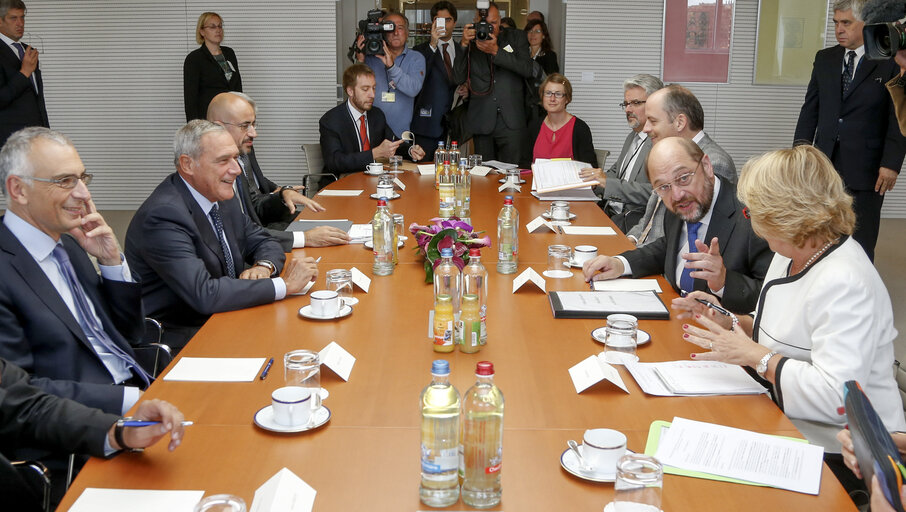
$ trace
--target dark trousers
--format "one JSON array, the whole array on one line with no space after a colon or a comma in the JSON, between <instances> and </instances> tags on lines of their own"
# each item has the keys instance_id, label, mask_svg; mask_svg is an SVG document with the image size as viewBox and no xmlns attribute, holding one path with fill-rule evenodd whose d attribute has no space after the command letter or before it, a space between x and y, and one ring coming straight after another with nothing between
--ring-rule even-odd
<instances>
[{"instance_id":1,"label":"dark trousers","mask_svg":"<svg viewBox=\"0 0 906 512\"><path fill-rule=\"evenodd\" d=\"M438 141L444 141L446 146L447 129L445 129L440 137L431 137L418 134L415 134L415 144L419 145L425 152L425 156L423 160L426 162L433 162L435 152L436 152Z\"/></svg>"},{"instance_id":2,"label":"dark trousers","mask_svg":"<svg viewBox=\"0 0 906 512\"><path fill-rule=\"evenodd\" d=\"M863 248L871 261L874 261L874 252L879 232L881 210L884 197L873 190L848 190L854 199L853 207L856 217L856 225L853 237Z\"/></svg>"},{"instance_id":3,"label":"dark trousers","mask_svg":"<svg viewBox=\"0 0 906 512\"><path fill-rule=\"evenodd\" d=\"M624 234L631 230L640 220L644 214L644 207L640 210L631 209L629 205L625 205L620 213L614 212L610 207L604 207L604 211L616 225Z\"/></svg>"},{"instance_id":4,"label":"dark trousers","mask_svg":"<svg viewBox=\"0 0 906 512\"><path fill-rule=\"evenodd\" d=\"M483 161L496 160L507 163L518 164L521 160L524 127L514 130L508 128L500 113L498 111L494 131L490 134L474 135L474 152L482 156Z\"/></svg>"}]
</instances>

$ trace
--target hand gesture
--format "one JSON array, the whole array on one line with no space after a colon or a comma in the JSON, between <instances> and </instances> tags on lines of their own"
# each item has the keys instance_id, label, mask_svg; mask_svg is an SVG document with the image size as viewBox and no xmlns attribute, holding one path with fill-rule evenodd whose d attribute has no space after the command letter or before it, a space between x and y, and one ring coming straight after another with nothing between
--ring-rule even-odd
<instances>
[{"instance_id":1,"label":"hand gesture","mask_svg":"<svg viewBox=\"0 0 906 512\"><path fill-rule=\"evenodd\" d=\"M688 324L682 325L685 332L683 336L684 340L709 350L706 352L689 354L694 360L717 361L745 366L755 367L763 356L771 352L768 348L755 342L745 334L741 328L733 327L729 330L704 315L695 315L695 319L706 329L699 328Z\"/></svg>"},{"instance_id":2,"label":"hand gesture","mask_svg":"<svg viewBox=\"0 0 906 512\"><path fill-rule=\"evenodd\" d=\"M372 149L372 155L374 160L381 159L387 159L396 153L397 149L403 141L402 140L390 141L385 139L376 147Z\"/></svg>"},{"instance_id":3,"label":"hand gesture","mask_svg":"<svg viewBox=\"0 0 906 512\"><path fill-rule=\"evenodd\" d=\"M604 187L606 183L606 176L601 168L585 168L580 170L579 174L580 178L586 181L597 181L600 186Z\"/></svg>"},{"instance_id":4,"label":"hand gesture","mask_svg":"<svg viewBox=\"0 0 906 512\"><path fill-rule=\"evenodd\" d=\"M686 260L684 268L695 269L689 274L692 278L706 280L711 291L719 291L724 287L726 279L726 268L723 263L719 248L719 243L717 238L713 238L709 247L701 241L697 239L695 243L698 252L683 253L682 258Z\"/></svg>"},{"instance_id":5,"label":"hand gesture","mask_svg":"<svg viewBox=\"0 0 906 512\"><path fill-rule=\"evenodd\" d=\"M344 245L349 243L350 239L349 235L344 231L335 227L329 226L320 226L305 232L305 247L321 247L337 245Z\"/></svg>"},{"instance_id":6,"label":"hand gesture","mask_svg":"<svg viewBox=\"0 0 906 512\"><path fill-rule=\"evenodd\" d=\"M435 21L432 26L430 37L430 46L433 48L438 48L438 43L440 39L445 36L445 26L438 26Z\"/></svg>"},{"instance_id":7,"label":"hand gesture","mask_svg":"<svg viewBox=\"0 0 906 512\"><path fill-rule=\"evenodd\" d=\"M875 191L879 193L883 196L885 192L893 189L897 179L898 175L896 171L882 166L879 170L879 175L875 187Z\"/></svg>"},{"instance_id":8,"label":"hand gesture","mask_svg":"<svg viewBox=\"0 0 906 512\"><path fill-rule=\"evenodd\" d=\"M706 317L719 324L726 329L730 328L733 320L725 315L721 314L699 302L696 299L704 300L717 306L721 305L719 299L712 295L699 291L694 291L684 296L673 299L671 303L671 308L678 312L677 319L683 319L692 318L696 315L701 315Z\"/></svg>"},{"instance_id":9,"label":"hand gesture","mask_svg":"<svg viewBox=\"0 0 906 512\"><path fill-rule=\"evenodd\" d=\"M489 34L489 39L481 41L476 41L476 45L479 50L490 55L496 56L498 52L498 48L497 39L493 34Z\"/></svg>"},{"instance_id":10,"label":"hand gesture","mask_svg":"<svg viewBox=\"0 0 906 512\"><path fill-rule=\"evenodd\" d=\"M614 279L621 276L624 272L625 268L623 262L619 259L603 255L587 261L583 265L583 271L584 277L587 282L594 280L605 280Z\"/></svg>"},{"instance_id":11,"label":"hand gesture","mask_svg":"<svg viewBox=\"0 0 906 512\"><path fill-rule=\"evenodd\" d=\"M123 439L128 448L145 448L151 446L157 442L169 432L170 434L169 451L173 451L179 446L184 435L183 415L174 405L162 400L155 399L141 402L134 416L134 420L149 421L160 421L160 424L143 427L124 427L123 432ZM124 449L127 447L119 446L116 442L112 427L108 433L108 438L112 447L116 449Z\"/></svg>"},{"instance_id":12,"label":"hand gesture","mask_svg":"<svg viewBox=\"0 0 906 512\"><path fill-rule=\"evenodd\" d=\"M280 191L284 202L290 214L296 213L296 205L301 205L309 208L313 211L318 212L325 211L325 208L315 201L307 197L299 191L305 190L303 186L299 186L295 187L285 187Z\"/></svg>"},{"instance_id":13,"label":"hand gesture","mask_svg":"<svg viewBox=\"0 0 906 512\"><path fill-rule=\"evenodd\" d=\"M83 249L89 254L95 257L100 265L111 266L120 265L122 261L121 254L117 241L112 229L97 211L92 199L88 197L84 202L88 212L81 219L81 225L69 231Z\"/></svg>"},{"instance_id":14,"label":"hand gesture","mask_svg":"<svg viewBox=\"0 0 906 512\"><path fill-rule=\"evenodd\" d=\"M413 162L418 162L422 160L425 156L425 151L417 144L410 147L409 154Z\"/></svg>"},{"instance_id":15,"label":"hand gesture","mask_svg":"<svg viewBox=\"0 0 906 512\"><path fill-rule=\"evenodd\" d=\"M20 71L24 76L29 77L36 69L38 65L38 51L29 45L25 50L20 69Z\"/></svg>"},{"instance_id":16,"label":"hand gesture","mask_svg":"<svg viewBox=\"0 0 906 512\"><path fill-rule=\"evenodd\" d=\"M284 269L283 278L286 286L287 294L292 294L300 292L309 282L313 281L317 278L318 272L317 264L314 258L308 257L303 258L291 258L288 262Z\"/></svg>"}]
</instances>

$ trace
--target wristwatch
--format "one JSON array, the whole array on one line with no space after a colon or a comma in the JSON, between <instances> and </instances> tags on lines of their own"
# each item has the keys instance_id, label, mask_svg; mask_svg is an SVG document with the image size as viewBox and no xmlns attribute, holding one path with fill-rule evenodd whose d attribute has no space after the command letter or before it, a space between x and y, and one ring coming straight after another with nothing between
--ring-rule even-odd
<instances>
[{"instance_id":1,"label":"wristwatch","mask_svg":"<svg viewBox=\"0 0 906 512\"><path fill-rule=\"evenodd\" d=\"M255 262L254 266L261 266L269 269L270 275L274 275L276 272L276 268L275 264L270 261L266 260L259 260Z\"/></svg>"},{"instance_id":2,"label":"wristwatch","mask_svg":"<svg viewBox=\"0 0 906 512\"><path fill-rule=\"evenodd\" d=\"M779 353L775 351L771 351L762 358L758 363L755 368L756 372L761 378L765 378L765 373L767 372L769 360Z\"/></svg>"},{"instance_id":3,"label":"wristwatch","mask_svg":"<svg viewBox=\"0 0 906 512\"><path fill-rule=\"evenodd\" d=\"M124 440L123 433L125 426L125 422L133 420L133 417L125 417L118 420L117 421L114 428L114 438L117 443L122 451L131 452L143 452L143 448L132 448L127 445Z\"/></svg>"}]
</instances>

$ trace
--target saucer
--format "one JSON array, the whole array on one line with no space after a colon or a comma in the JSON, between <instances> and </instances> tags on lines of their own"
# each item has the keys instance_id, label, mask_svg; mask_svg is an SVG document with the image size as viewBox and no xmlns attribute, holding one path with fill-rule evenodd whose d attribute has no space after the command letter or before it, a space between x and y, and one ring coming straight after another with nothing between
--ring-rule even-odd
<instances>
[{"instance_id":1,"label":"saucer","mask_svg":"<svg viewBox=\"0 0 906 512\"><path fill-rule=\"evenodd\" d=\"M585 262L578 262L574 260L569 260L571 261L566 262L566 265L571 267L574 268L582 269L583 267L583 263Z\"/></svg>"},{"instance_id":2,"label":"saucer","mask_svg":"<svg viewBox=\"0 0 906 512\"><path fill-rule=\"evenodd\" d=\"M349 305L343 305L340 309L339 313L335 316L326 317L313 315L311 309L311 305L306 305L299 310L299 314L304 317L315 320L329 320L342 318L347 316L352 313L352 307Z\"/></svg>"},{"instance_id":3,"label":"saucer","mask_svg":"<svg viewBox=\"0 0 906 512\"><path fill-rule=\"evenodd\" d=\"M599 327L591 332L593 339L598 342L604 344L605 342L606 331L606 327ZM637 346L643 345L647 343L651 340L650 334L638 328L637 333Z\"/></svg>"},{"instance_id":4,"label":"saucer","mask_svg":"<svg viewBox=\"0 0 906 512\"><path fill-rule=\"evenodd\" d=\"M389 198L389 200L393 200L399 198L401 194L394 192L394 194L393 196ZM373 199L380 199L380 197L376 194L378 193L374 193L369 196Z\"/></svg>"},{"instance_id":5,"label":"saucer","mask_svg":"<svg viewBox=\"0 0 906 512\"><path fill-rule=\"evenodd\" d=\"M616 467L612 472L596 471L589 471L582 468L575 454L571 449L567 448L561 455L560 460L561 466L569 473L585 480L596 482L614 482L616 478ZM579 444L578 449L581 453L584 447ZM626 453L635 453L627 449Z\"/></svg>"},{"instance_id":6,"label":"saucer","mask_svg":"<svg viewBox=\"0 0 906 512\"><path fill-rule=\"evenodd\" d=\"M294 433L308 431L319 427L328 422L332 414L327 407L322 405L319 409L313 412L307 424L296 426L286 426L278 424L273 420L273 405L268 405L259 410L254 417L254 422L258 427L272 432L283 433Z\"/></svg>"},{"instance_id":7,"label":"saucer","mask_svg":"<svg viewBox=\"0 0 906 512\"><path fill-rule=\"evenodd\" d=\"M541 214L544 219L550 220L550 211L546 211ZM576 218L577 217L577 213L570 212L568 218L568 220L572 220Z\"/></svg>"},{"instance_id":8,"label":"saucer","mask_svg":"<svg viewBox=\"0 0 906 512\"><path fill-rule=\"evenodd\" d=\"M367 240L363 242L363 246L367 249L373 249L373 240ZM402 239L398 240L398 248L403 247L404 243L405 242Z\"/></svg>"},{"instance_id":9,"label":"saucer","mask_svg":"<svg viewBox=\"0 0 906 512\"><path fill-rule=\"evenodd\" d=\"M637 504L633 503L633 510L637 510L640 512L648 512L649 510L652 512L656 512L659 510L654 507L649 505ZM616 508L615 503L611 502L604 507L603 512L615 512ZM663 512L662 510L659 512Z\"/></svg>"},{"instance_id":10,"label":"saucer","mask_svg":"<svg viewBox=\"0 0 906 512\"><path fill-rule=\"evenodd\" d=\"M545 277L556 279L573 277L572 271L563 270L547 270L542 273Z\"/></svg>"},{"instance_id":11,"label":"saucer","mask_svg":"<svg viewBox=\"0 0 906 512\"><path fill-rule=\"evenodd\" d=\"M516 184L522 184L526 183L526 180L520 178L518 181L515 181ZM508 180L506 178L502 178L499 180L499 183L504 183Z\"/></svg>"}]
</instances>

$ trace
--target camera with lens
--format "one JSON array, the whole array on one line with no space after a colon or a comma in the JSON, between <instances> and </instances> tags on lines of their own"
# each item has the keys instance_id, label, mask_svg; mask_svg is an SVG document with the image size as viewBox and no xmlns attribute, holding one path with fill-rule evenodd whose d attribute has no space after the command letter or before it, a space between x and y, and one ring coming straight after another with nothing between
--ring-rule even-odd
<instances>
[{"instance_id":1,"label":"camera with lens","mask_svg":"<svg viewBox=\"0 0 906 512\"><path fill-rule=\"evenodd\" d=\"M482 41L491 39L493 32L493 28L487 20L488 10L490 5L489 0L479 0L477 3L477 8L480 19L474 26L476 33L476 39Z\"/></svg>"},{"instance_id":2,"label":"camera with lens","mask_svg":"<svg viewBox=\"0 0 906 512\"><path fill-rule=\"evenodd\" d=\"M394 22L390 21L380 21L384 13L378 9L368 11L366 19L359 21L359 34L364 35L364 45L362 51L366 56L372 55L384 55L383 48L384 34L393 32L396 27Z\"/></svg>"},{"instance_id":3,"label":"camera with lens","mask_svg":"<svg viewBox=\"0 0 906 512\"><path fill-rule=\"evenodd\" d=\"M886 60L894 57L898 51L906 49L906 31L902 25L896 21L906 16L906 3L902 0L893 1L889 0L869 0L862 9L861 17L866 23L863 30L863 35L866 57L873 60Z\"/></svg>"}]
</instances>

